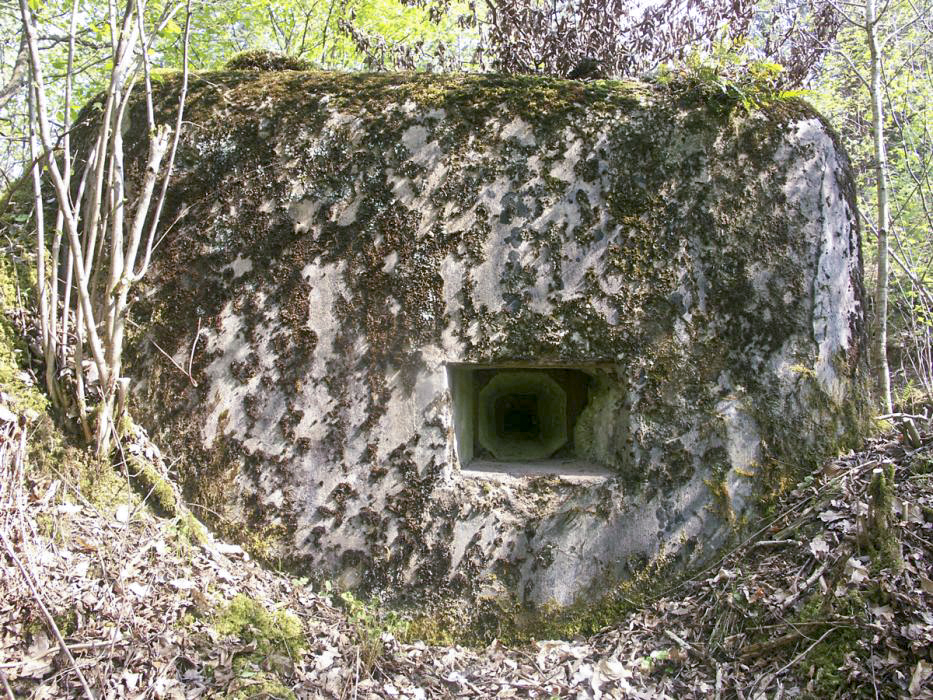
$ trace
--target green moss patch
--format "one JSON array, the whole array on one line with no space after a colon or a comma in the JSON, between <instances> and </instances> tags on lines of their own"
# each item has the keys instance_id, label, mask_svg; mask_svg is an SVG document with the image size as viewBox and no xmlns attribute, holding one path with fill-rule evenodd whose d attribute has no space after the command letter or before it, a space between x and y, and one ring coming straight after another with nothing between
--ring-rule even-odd
<instances>
[{"instance_id":1,"label":"green moss patch","mask_svg":"<svg viewBox=\"0 0 933 700\"><path fill-rule=\"evenodd\" d=\"M240 593L233 600L218 611L214 619L213 626L221 635L234 636L247 643L255 643L257 652L264 655L276 653L285 655L293 658L306 647L307 643L301 622L293 613L280 610L270 612L258 602Z\"/></svg>"}]
</instances>

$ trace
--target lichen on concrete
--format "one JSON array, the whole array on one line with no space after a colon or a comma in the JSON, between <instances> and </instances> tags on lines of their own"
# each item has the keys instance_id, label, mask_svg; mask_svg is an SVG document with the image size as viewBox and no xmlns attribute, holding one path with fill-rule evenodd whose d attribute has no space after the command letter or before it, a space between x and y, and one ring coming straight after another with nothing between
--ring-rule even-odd
<instances>
[{"instance_id":1,"label":"lichen on concrete","mask_svg":"<svg viewBox=\"0 0 933 700\"><path fill-rule=\"evenodd\" d=\"M864 319L857 223L847 162L820 117L797 100L750 110L737 101L680 87L538 78L228 71L193 77L183 141L163 220L169 223L148 288L133 312L142 329L128 360L140 422L176 457L187 497L198 515L247 543L249 532L278 533L263 556L364 592L388 592L399 600L498 597L538 605L596 599L660 555L686 566L707 558L754 514L765 489L859 434L864 416ZM476 373L475 391L496 372L578 372L580 404L552 456L520 466L484 453L476 416L457 409L477 402L453 397L453 367ZM544 429L534 388L498 408L506 439ZM170 117L176 83L168 78L160 88L160 113ZM143 156L142 111L126 139ZM187 368L193 346L192 381L157 351L152 340Z\"/></svg>"}]
</instances>

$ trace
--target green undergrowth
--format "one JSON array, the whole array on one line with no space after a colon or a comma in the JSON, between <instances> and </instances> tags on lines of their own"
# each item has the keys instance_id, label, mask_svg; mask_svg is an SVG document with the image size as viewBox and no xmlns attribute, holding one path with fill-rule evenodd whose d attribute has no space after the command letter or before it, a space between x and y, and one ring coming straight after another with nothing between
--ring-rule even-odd
<instances>
[{"instance_id":1,"label":"green undergrowth","mask_svg":"<svg viewBox=\"0 0 933 700\"><path fill-rule=\"evenodd\" d=\"M308 646L301 621L292 613L287 611L270 611L259 602L243 594L238 594L228 603L209 613L212 625L223 637L233 637L245 647L234 654L231 665L233 678L223 695L209 695L227 700L245 700L249 698L273 698L283 700L295 700L296 696L283 680L287 678L293 663Z\"/></svg>"},{"instance_id":2,"label":"green undergrowth","mask_svg":"<svg viewBox=\"0 0 933 700\"><path fill-rule=\"evenodd\" d=\"M295 700L297 696L273 673L244 664L235 662L233 667L237 677L222 697L226 700L270 699L281 700Z\"/></svg>"},{"instance_id":3,"label":"green undergrowth","mask_svg":"<svg viewBox=\"0 0 933 700\"><path fill-rule=\"evenodd\" d=\"M0 257L0 386L3 406L26 419L28 475L36 477L44 477L61 482L64 497L71 500L84 500L97 508L105 510L127 500L129 495L126 483L107 460L100 459L71 435L63 431L54 419L48 399L40 387L41 375L28 344L13 321L22 320L34 297L36 281L34 261L27 244L20 239L27 221L17 219L16 209L3 207L0 224L6 234L3 253ZM54 533L56 529L51 523L45 528Z\"/></svg>"},{"instance_id":4,"label":"green undergrowth","mask_svg":"<svg viewBox=\"0 0 933 700\"><path fill-rule=\"evenodd\" d=\"M46 413L47 400L41 391L36 387L34 378L28 372L29 350L25 341L16 330L13 323L13 315L30 303L30 298L35 285L35 276L27 257L25 248L8 239L0 259L0 336L0 385L7 401L13 404L13 408L20 412Z\"/></svg>"},{"instance_id":5,"label":"green undergrowth","mask_svg":"<svg viewBox=\"0 0 933 700\"><path fill-rule=\"evenodd\" d=\"M658 83L677 86L687 92L691 91L705 99L718 96L741 105L746 111L765 106L772 106L780 102L793 103L809 93L805 90L788 90L781 87L782 65L769 61L753 61L738 65L726 55L713 59L696 55L687 59L684 65L676 68L664 67L657 77Z\"/></svg>"},{"instance_id":6,"label":"green undergrowth","mask_svg":"<svg viewBox=\"0 0 933 700\"><path fill-rule=\"evenodd\" d=\"M348 619L353 625L357 635L360 651L360 657L363 669L368 673L383 652L382 634L389 634L401 640L409 639L410 622L396 611L383 608L376 597L368 601L358 598L350 591L340 594L339 599L345 610Z\"/></svg>"},{"instance_id":7,"label":"green undergrowth","mask_svg":"<svg viewBox=\"0 0 933 700\"><path fill-rule=\"evenodd\" d=\"M812 595L795 616L797 622L810 623L806 629L808 638L821 639L806 656L811 668L810 674L813 679L812 689L816 697L836 697L841 690L851 691L844 669L844 661L847 656L862 653L857 644L861 636L855 627L818 624L835 616L850 615L857 617L864 614L864 603L857 594L853 593L839 600L832 600L821 594Z\"/></svg>"}]
</instances>

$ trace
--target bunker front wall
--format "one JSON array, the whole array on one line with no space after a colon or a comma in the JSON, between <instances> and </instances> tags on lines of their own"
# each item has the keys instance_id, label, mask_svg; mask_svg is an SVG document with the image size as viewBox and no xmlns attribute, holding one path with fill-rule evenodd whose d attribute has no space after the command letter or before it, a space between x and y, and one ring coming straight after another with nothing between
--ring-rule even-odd
<instances>
[{"instance_id":1,"label":"bunker front wall","mask_svg":"<svg viewBox=\"0 0 933 700\"><path fill-rule=\"evenodd\" d=\"M230 71L194 77L156 263L133 313L140 329L128 354L138 418L177 459L184 489L197 513L262 555L363 591L390 591L399 597L499 595L536 604L594 598L663 553L684 564L700 562L725 541L779 477L827 452L858 431L862 413L863 324L859 250L850 174L831 133L810 108L794 100L748 111L728 98L687 87L527 78ZM140 168L145 150L143 112L136 112L128 139ZM169 77L160 90L162 119L171 120L177 81Z\"/></svg>"}]
</instances>

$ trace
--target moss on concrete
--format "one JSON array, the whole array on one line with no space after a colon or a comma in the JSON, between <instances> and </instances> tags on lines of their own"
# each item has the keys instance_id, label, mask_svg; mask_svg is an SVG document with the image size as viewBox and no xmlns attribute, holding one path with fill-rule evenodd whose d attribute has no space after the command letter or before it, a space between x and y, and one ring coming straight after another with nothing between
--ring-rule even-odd
<instances>
[{"instance_id":1,"label":"moss on concrete","mask_svg":"<svg viewBox=\"0 0 933 700\"><path fill-rule=\"evenodd\" d=\"M433 645L448 645L457 644L474 647L484 647L494 640L507 645L519 645L546 639L571 639L590 636L606 628L617 624L633 611L640 609L649 601L674 588L684 574L673 559L662 552L650 563L634 564L632 576L624 581L606 581L607 591L596 600L581 599L568 606L546 604L541 606L521 605L508 595L479 598L466 605L442 599L417 613L400 608L397 612L408 621L398 635L401 640L410 643L418 641Z\"/></svg>"},{"instance_id":2,"label":"moss on concrete","mask_svg":"<svg viewBox=\"0 0 933 700\"><path fill-rule=\"evenodd\" d=\"M0 257L0 385L13 404L12 408L22 413L28 411L44 414L48 406L48 401L28 371L30 350L23 338L13 326L13 315L24 311L31 302L36 285L34 268L30 264L26 247L14 242L11 249L6 249ZM12 211L7 217L19 216Z\"/></svg>"},{"instance_id":3,"label":"moss on concrete","mask_svg":"<svg viewBox=\"0 0 933 700\"><path fill-rule=\"evenodd\" d=\"M553 543L531 543L540 525L608 517L640 501L647 512L683 488L703 472L730 464L706 479L713 506L704 511L727 529L741 527L754 500L738 492L763 477L774 491L860 430L858 397L839 407L823 390L811 346L811 313L798 300L813 297L810 274L819 246L801 232L809 220L787 201L786 170L814 154L792 140L800 124L822 135L818 116L799 100L752 100L741 90L718 93L676 81L659 85L495 76L374 75L280 71L224 71L193 78L187 114L193 124L179 150L179 169L166 208L166 221L184 213L160 250L156 288L135 307L135 320L145 330L127 352L127 368L144 381L137 396L179 463L181 485L196 511L261 559L296 568L321 567L365 593L397 586L474 594L476 572L493 572L509 587L560 562ZM554 502L584 494L553 483L509 497L500 486L464 484L451 464L443 398L406 409L419 429L390 438L383 427L426 392L427 348L457 362L578 364L582 359L612 365L628 439L591 453L618 472L616 486L557 514ZM466 547L458 560L448 543L459 522L514 510L514 530ZM197 327L210 339L197 345L191 369L194 382L149 348L148 340L187 357ZM855 387L863 358L854 340L848 356L827 359ZM178 78L167 76L159 89L159 110L169 119ZM731 466L733 432L744 438L749 454ZM653 526L674 538L688 512ZM502 260L492 296L479 273ZM322 307L331 313L323 329L310 319ZM601 429L586 419L580 431L593 438ZM587 254L599 263L571 276ZM486 249L501 231L502 256ZM570 207L573 215L530 226ZM143 140L127 139L141 163ZM444 170L424 165L442 152ZM774 375L783 364L794 379ZM228 385L221 400L213 381ZM846 179L844 163L832 175Z\"/></svg>"}]
</instances>

